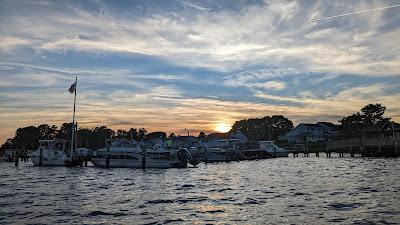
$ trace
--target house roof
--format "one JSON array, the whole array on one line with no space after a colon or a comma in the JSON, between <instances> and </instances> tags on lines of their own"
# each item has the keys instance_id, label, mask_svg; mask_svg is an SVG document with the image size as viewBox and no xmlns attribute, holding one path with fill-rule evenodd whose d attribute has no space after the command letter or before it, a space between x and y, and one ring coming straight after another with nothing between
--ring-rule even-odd
<instances>
[{"instance_id":1,"label":"house roof","mask_svg":"<svg viewBox=\"0 0 400 225\"><path fill-rule=\"evenodd\" d=\"M238 138L240 137L247 138L247 136L243 134L240 130L238 130L234 132L229 134L230 137L233 138L231 137Z\"/></svg>"},{"instance_id":2,"label":"house roof","mask_svg":"<svg viewBox=\"0 0 400 225\"><path fill-rule=\"evenodd\" d=\"M229 135L228 133L212 133L208 135L207 135L206 139L208 140L221 139L226 139L230 136Z\"/></svg>"},{"instance_id":3,"label":"house roof","mask_svg":"<svg viewBox=\"0 0 400 225\"><path fill-rule=\"evenodd\" d=\"M305 123L301 123L297 126L303 125L311 127L319 127L319 125L317 124Z\"/></svg>"},{"instance_id":4,"label":"house roof","mask_svg":"<svg viewBox=\"0 0 400 225\"><path fill-rule=\"evenodd\" d=\"M331 128L334 129L338 128L336 127L338 126L330 122L319 122L316 124L321 124Z\"/></svg>"}]
</instances>

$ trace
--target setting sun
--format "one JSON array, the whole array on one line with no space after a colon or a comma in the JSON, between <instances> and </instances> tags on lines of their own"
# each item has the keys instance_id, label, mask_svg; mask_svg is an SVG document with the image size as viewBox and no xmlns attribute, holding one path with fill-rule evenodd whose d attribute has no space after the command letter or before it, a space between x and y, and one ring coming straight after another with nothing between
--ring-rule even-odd
<instances>
[{"instance_id":1,"label":"setting sun","mask_svg":"<svg viewBox=\"0 0 400 225\"><path fill-rule=\"evenodd\" d=\"M231 128L231 126L226 123L222 122L220 123L218 123L215 128L216 131L226 133L224 132L228 132Z\"/></svg>"}]
</instances>

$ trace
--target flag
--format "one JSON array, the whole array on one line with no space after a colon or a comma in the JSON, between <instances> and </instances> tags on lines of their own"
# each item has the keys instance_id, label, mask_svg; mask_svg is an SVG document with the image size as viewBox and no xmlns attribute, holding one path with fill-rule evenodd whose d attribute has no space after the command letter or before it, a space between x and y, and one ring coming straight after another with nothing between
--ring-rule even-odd
<instances>
[{"instance_id":1,"label":"flag","mask_svg":"<svg viewBox=\"0 0 400 225\"><path fill-rule=\"evenodd\" d=\"M71 93L69 94L73 94L76 90L76 82L73 83L75 84L72 84L70 88L67 90Z\"/></svg>"}]
</instances>

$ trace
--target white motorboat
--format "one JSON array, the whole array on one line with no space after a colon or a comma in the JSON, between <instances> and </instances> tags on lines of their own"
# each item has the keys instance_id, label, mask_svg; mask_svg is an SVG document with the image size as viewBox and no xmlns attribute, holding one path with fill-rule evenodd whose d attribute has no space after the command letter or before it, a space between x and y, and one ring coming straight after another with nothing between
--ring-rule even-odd
<instances>
[{"instance_id":1,"label":"white motorboat","mask_svg":"<svg viewBox=\"0 0 400 225\"><path fill-rule=\"evenodd\" d=\"M67 165L69 161L68 157L66 153L66 145L67 141L60 139L56 139L54 140L40 140L39 142L39 146L38 150L32 153L31 156L31 160L35 166L63 166Z\"/></svg>"},{"instance_id":2,"label":"white motorboat","mask_svg":"<svg viewBox=\"0 0 400 225\"><path fill-rule=\"evenodd\" d=\"M131 142L125 139L114 139L106 141L106 148L101 149L97 152L97 156L93 157L92 161L95 167L116 168L180 168L187 167L187 163L194 165L198 164L192 157L190 153L187 149L171 150L166 150L162 148L149 149L143 148L138 144L134 142Z\"/></svg>"},{"instance_id":3,"label":"white motorboat","mask_svg":"<svg viewBox=\"0 0 400 225\"><path fill-rule=\"evenodd\" d=\"M289 151L286 150L275 145L273 141L261 141L259 142L260 148L261 150L265 151L273 157L288 157Z\"/></svg>"},{"instance_id":4,"label":"white motorboat","mask_svg":"<svg viewBox=\"0 0 400 225\"><path fill-rule=\"evenodd\" d=\"M189 149L194 159L198 161L202 161L207 163L212 162L223 162L236 161L241 159L241 152L235 148L227 148L216 147L208 148L204 146L200 146L198 147L192 147Z\"/></svg>"}]
</instances>

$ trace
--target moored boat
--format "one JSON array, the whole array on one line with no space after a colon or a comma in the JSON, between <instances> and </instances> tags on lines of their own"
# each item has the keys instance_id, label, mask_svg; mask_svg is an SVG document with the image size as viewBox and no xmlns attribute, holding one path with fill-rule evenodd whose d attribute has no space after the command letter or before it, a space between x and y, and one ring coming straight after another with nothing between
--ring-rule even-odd
<instances>
[{"instance_id":1,"label":"moored boat","mask_svg":"<svg viewBox=\"0 0 400 225\"><path fill-rule=\"evenodd\" d=\"M189 149L193 157L198 161L202 161L207 163L212 162L222 162L237 161L241 159L241 153L238 149L234 148L224 147L226 148L216 147L208 148L204 146L199 146L197 147L193 147Z\"/></svg>"},{"instance_id":2,"label":"moored boat","mask_svg":"<svg viewBox=\"0 0 400 225\"><path fill-rule=\"evenodd\" d=\"M151 149L147 149L134 142L131 142L125 139L106 140L106 148L100 149L92 159L93 164L97 167L114 168L182 168L187 167L188 163L193 165L197 165L197 163L193 158L188 150L183 148L176 150L166 150L163 148Z\"/></svg>"},{"instance_id":3,"label":"moored boat","mask_svg":"<svg viewBox=\"0 0 400 225\"><path fill-rule=\"evenodd\" d=\"M286 150L275 145L273 141L259 141L260 149L266 152L272 156L273 157L288 157L289 151Z\"/></svg>"},{"instance_id":4,"label":"moored boat","mask_svg":"<svg viewBox=\"0 0 400 225\"><path fill-rule=\"evenodd\" d=\"M59 139L55 139L53 140L40 140L39 143L39 148L31 154L31 160L35 166L64 166L68 164L69 159L66 152L66 145L67 141L65 140Z\"/></svg>"}]
</instances>

